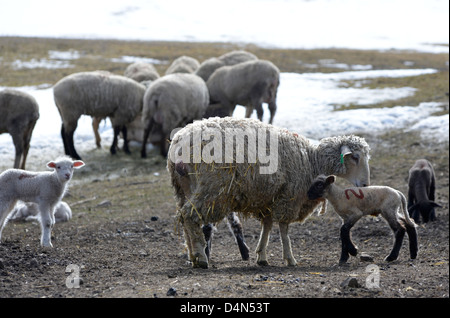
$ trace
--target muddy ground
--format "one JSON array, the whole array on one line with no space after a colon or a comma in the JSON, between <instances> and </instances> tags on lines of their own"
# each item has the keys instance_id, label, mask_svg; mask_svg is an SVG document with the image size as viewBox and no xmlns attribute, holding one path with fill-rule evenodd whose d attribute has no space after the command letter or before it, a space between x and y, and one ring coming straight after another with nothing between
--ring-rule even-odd
<instances>
[{"instance_id":1,"label":"muddy ground","mask_svg":"<svg viewBox=\"0 0 450 318\"><path fill-rule=\"evenodd\" d=\"M260 227L256 219L243 219L246 241L251 250L250 260L243 261L232 236L224 221L218 225L213 242L213 250L209 269L194 269L188 261L181 232L175 221L175 204L164 159L154 149L146 160L139 157L139 147L132 148L132 156L120 152L112 158L107 146L81 154L87 165L75 173L65 200L72 206L73 218L69 222L55 224L52 237L53 249L46 249L39 247L40 229L37 222L9 223L3 232L3 240L0 246L0 298L58 298L62 297L73 298L137 297L142 298L263 298L267 299L307 297L312 298L449 298L449 154L448 143L443 145L421 140L418 134L392 131L381 135L363 135L371 146L371 183L392 186L407 194L407 172L417 158L426 158L434 164L437 178L437 202L444 207L437 210L437 221L418 227L420 249L417 260L409 260L407 236L398 260L387 264L383 259L390 251L393 241L391 230L382 218L367 217L359 221L353 229L352 236L361 253L366 253L373 258L368 262L352 256L347 266L338 266L340 251L339 229L341 221L332 210L321 216L313 215L303 224L291 224L290 230L293 252L299 264L294 267L287 267L281 259L281 243L278 229L275 225L269 243L269 266L263 267L256 265L254 251L258 240ZM356 278L349 284L341 284L349 278Z\"/></svg>"}]
</instances>

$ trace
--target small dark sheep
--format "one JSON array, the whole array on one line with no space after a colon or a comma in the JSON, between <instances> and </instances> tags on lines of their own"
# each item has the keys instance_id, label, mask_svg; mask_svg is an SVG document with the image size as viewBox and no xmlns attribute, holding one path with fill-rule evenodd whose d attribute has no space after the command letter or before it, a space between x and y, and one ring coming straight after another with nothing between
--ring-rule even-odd
<instances>
[{"instance_id":1,"label":"small dark sheep","mask_svg":"<svg viewBox=\"0 0 450 318\"><path fill-rule=\"evenodd\" d=\"M435 207L442 207L442 206L434 202L435 198L435 172L430 162L425 159L418 159L409 171L408 192L408 207L409 215L414 219L416 223L420 223L420 215L424 223L436 220L435 211Z\"/></svg>"}]
</instances>

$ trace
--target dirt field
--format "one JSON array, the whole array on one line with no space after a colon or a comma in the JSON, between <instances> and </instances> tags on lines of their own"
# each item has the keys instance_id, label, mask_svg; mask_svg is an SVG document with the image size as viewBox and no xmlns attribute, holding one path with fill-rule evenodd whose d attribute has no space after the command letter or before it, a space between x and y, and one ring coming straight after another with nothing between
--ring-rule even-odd
<instances>
[{"instance_id":1,"label":"dirt field","mask_svg":"<svg viewBox=\"0 0 450 318\"><path fill-rule=\"evenodd\" d=\"M422 142L415 134L393 131L379 136L364 136L371 147L371 183L388 185L407 193L407 178L409 169L416 159L425 158L434 163L437 179L437 202L444 207L437 210L437 221L418 228L420 250L417 260L409 260L406 236L398 261L390 263L382 261L390 251L393 242L391 230L382 218L367 217L356 224L352 231L352 237L360 252L369 254L374 260L368 262L352 256L347 266L338 266L340 252L339 219L330 209L324 216L312 216L303 224L291 224L290 233L294 255L299 263L296 267L286 267L281 258L281 243L278 229L275 225L269 243L269 267L256 266L254 251L259 235L259 222L253 219L244 220L245 239L251 250L250 261L242 261L236 244L225 223L219 224L213 242L212 258L209 269L193 269L187 259L183 244L184 240L174 219L175 207L165 162L156 149L147 159L140 159L138 148L133 148L131 157L119 152L114 158L108 152L108 145L82 155L88 166L76 172L65 200L72 206L74 217L69 222L55 224L52 237L54 249L39 248L40 229L37 223L9 223L3 232L3 241L0 245L0 298L74 297L87 298L93 297L198 298L266 298L270 303L270 298L364 298L368 297L391 298L449 298L449 146ZM356 278L357 284L341 285L347 278Z\"/></svg>"}]
</instances>

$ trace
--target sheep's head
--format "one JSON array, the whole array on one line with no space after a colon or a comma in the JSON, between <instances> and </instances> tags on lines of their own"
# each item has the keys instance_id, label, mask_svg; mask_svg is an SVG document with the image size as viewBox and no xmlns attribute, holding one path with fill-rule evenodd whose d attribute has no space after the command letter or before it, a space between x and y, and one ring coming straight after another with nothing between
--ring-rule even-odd
<instances>
[{"instance_id":1,"label":"sheep's head","mask_svg":"<svg viewBox=\"0 0 450 318\"><path fill-rule=\"evenodd\" d=\"M61 157L53 161L51 161L47 163L47 167L55 170L60 180L65 182L69 181L72 177L73 173L73 169L78 169L84 166L86 164L82 161L81 160L77 160L73 161L71 158L67 157Z\"/></svg>"},{"instance_id":2,"label":"sheep's head","mask_svg":"<svg viewBox=\"0 0 450 318\"><path fill-rule=\"evenodd\" d=\"M408 208L409 213L416 223L419 223L420 219L420 215L421 215L424 223L426 223L429 221L434 221L435 219L435 208L438 207L442 207L442 206L430 200L425 200L427 201L420 201L413 205Z\"/></svg>"},{"instance_id":3,"label":"sheep's head","mask_svg":"<svg viewBox=\"0 0 450 318\"><path fill-rule=\"evenodd\" d=\"M326 138L321 140L318 148L327 163L329 172L338 176L346 179L354 185L358 187L370 186L370 179L369 162L370 156L369 154L370 148L364 139L356 136L351 135L349 136L342 136Z\"/></svg>"},{"instance_id":4,"label":"sheep's head","mask_svg":"<svg viewBox=\"0 0 450 318\"><path fill-rule=\"evenodd\" d=\"M326 191L329 185L335 182L335 176L333 175L328 176L322 175L320 175L314 179L307 193L309 201L310 200L324 199L325 197Z\"/></svg>"}]
</instances>

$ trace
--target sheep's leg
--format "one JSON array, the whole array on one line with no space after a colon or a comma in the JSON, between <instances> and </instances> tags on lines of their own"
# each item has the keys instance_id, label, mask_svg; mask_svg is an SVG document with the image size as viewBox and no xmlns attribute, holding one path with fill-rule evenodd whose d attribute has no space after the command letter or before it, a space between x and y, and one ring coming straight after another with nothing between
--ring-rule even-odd
<instances>
[{"instance_id":1,"label":"sheep's leg","mask_svg":"<svg viewBox=\"0 0 450 318\"><path fill-rule=\"evenodd\" d=\"M153 125L153 118L152 118L144 130L142 145L141 152L141 156L142 158L146 158L147 157L146 152L146 147L147 141Z\"/></svg>"},{"instance_id":2,"label":"sheep's leg","mask_svg":"<svg viewBox=\"0 0 450 318\"><path fill-rule=\"evenodd\" d=\"M262 103L260 103L255 107L257 114L257 118L261 121L263 120L263 116L264 112Z\"/></svg>"},{"instance_id":3,"label":"sheep's leg","mask_svg":"<svg viewBox=\"0 0 450 318\"><path fill-rule=\"evenodd\" d=\"M295 266L297 263L295 259L292 254L292 251L290 239L288 235L288 231L289 223L280 222L279 225L283 250L283 259L285 259L286 260L288 265L291 266Z\"/></svg>"},{"instance_id":4,"label":"sheep's leg","mask_svg":"<svg viewBox=\"0 0 450 318\"><path fill-rule=\"evenodd\" d=\"M116 152L118 141L118 137L120 133L121 129L121 126L114 126L114 133L113 142L110 148L110 153L114 155Z\"/></svg>"},{"instance_id":5,"label":"sheep's leg","mask_svg":"<svg viewBox=\"0 0 450 318\"><path fill-rule=\"evenodd\" d=\"M31 122L28 126L26 130L23 134L23 143L24 147L22 157L22 161L20 166L20 170L21 169L25 170L26 162L30 145L31 138L33 130L35 126L36 122Z\"/></svg>"},{"instance_id":6,"label":"sheep's leg","mask_svg":"<svg viewBox=\"0 0 450 318\"><path fill-rule=\"evenodd\" d=\"M268 241L271 229L272 229L273 222L271 216L268 216L262 219L262 230L261 232L259 241L256 249L257 257L257 264L263 266L264 266L268 265L267 256L266 254Z\"/></svg>"},{"instance_id":7,"label":"sheep's leg","mask_svg":"<svg viewBox=\"0 0 450 318\"><path fill-rule=\"evenodd\" d=\"M53 215L54 206L52 206L46 203L40 203L39 206L40 213L41 235L41 246L46 247L53 247L52 243L51 242L51 232L53 227L55 223L54 214Z\"/></svg>"},{"instance_id":8,"label":"sheep's leg","mask_svg":"<svg viewBox=\"0 0 450 318\"><path fill-rule=\"evenodd\" d=\"M270 124L274 123L273 122L274 117L277 109L277 106L275 102L273 101L269 103L268 106L270 113L269 125Z\"/></svg>"},{"instance_id":9,"label":"sheep's leg","mask_svg":"<svg viewBox=\"0 0 450 318\"><path fill-rule=\"evenodd\" d=\"M61 132L62 140L63 138L64 147L66 155L68 155L77 160L81 160L81 158L76 151L74 145L74 141L73 137L77 126L77 123L75 123L74 127L70 127L70 128L64 125L64 122L62 125Z\"/></svg>"},{"instance_id":10,"label":"sheep's leg","mask_svg":"<svg viewBox=\"0 0 450 318\"><path fill-rule=\"evenodd\" d=\"M245 116L246 118L250 118L254 109L254 107L252 106L245 106L246 108Z\"/></svg>"},{"instance_id":11,"label":"sheep's leg","mask_svg":"<svg viewBox=\"0 0 450 318\"><path fill-rule=\"evenodd\" d=\"M205 253L208 259L210 258L211 245L213 234L213 228L214 228L213 224L203 225L202 230L205 238L206 244Z\"/></svg>"},{"instance_id":12,"label":"sheep's leg","mask_svg":"<svg viewBox=\"0 0 450 318\"><path fill-rule=\"evenodd\" d=\"M227 216L228 225L230 230L233 234L234 235L240 251L242 259L244 260L248 260L249 258L249 249L245 242L243 232L242 225L239 219L234 211Z\"/></svg>"},{"instance_id":13,"label":"sheep's leg","mask_svg":"<svg viewBox=\"0 0 450 318\"><path fill-rule=\"evenodd\" d=\"M340 230L340 235L342 248L341 255L339 262L340 265L345 264L349 258L349 254L353 256L357 256L357 248L353 243L351 240L350 233L351 228L353 227L357 220L347 220L349 221L343 223Z\"/></svg>"},{"instance_id":14,"label":"sheep's leg","mask_svg":"<svg viewBox=\"0 0 450 318\"><path fill-rule=\"evenodd\" d=\"M97 117L94 117L92 120L92 126L95 137L96 143L97 148L101 148L101 137L98 131L100 122L101 122L101 118Z\"/></svg>"},{"instance_id":15,"label":"sheep's leg","mask_svg":"<svg viewBox=\"0 0 450 318\"><path fill-rule=\"evenodd\" d=\"M126 154L130 155L131 154L131 150L130 152L129 147L127 135L127 129L125 125L123 125L122 128L122 133L124 141L123 149Z\"/></svg>"},{"instance_id":16,"label":"sheep's leg","mask_svg":"<svg viewBox=\"0 0 450 318\"><path fill-rule=\"evenodd\" d=\"M190 200L190 203L185 203L181 209L180 213L182 220L183 228L189 251L190 260L191 260L194 268L198 267L203 268L208 268L208 259L205 252L206 243L202 229L199 223L194 221L191 214L192 205Z\"/></svg>"},{"instance_id":17,"label":"sheep's leg","mask_svg":"<svg viewBox=\"0 0 450 318\"><path fill-rule=\"evenodd\" d=\"M12 132L11 133L12 137L14 146L15 146L15 155L14 168L19 168L20 166L21 159L23 155L24 151L24 147L23 138L22 138L20 133Z\"/></svg>"},{"instance_id":18,"label":"sheep's leg","mask_svg":"<svg viewBox=\"0 0 450 318\"><path fill-rule=\"evenodd\" d=\"M397 259L399 254L400 249L402 244L405 233L405 229L402 224L399 223L397 219L386 218L394 234L395 239L394 240L394 245L390 253L385 259L385 261L391 262Z\"/></svg>"}]
</instances>

